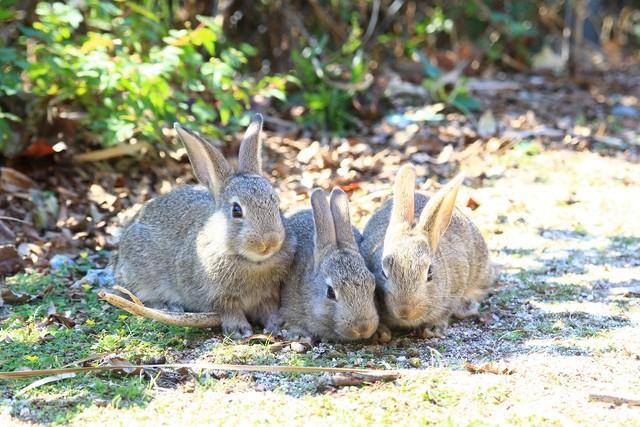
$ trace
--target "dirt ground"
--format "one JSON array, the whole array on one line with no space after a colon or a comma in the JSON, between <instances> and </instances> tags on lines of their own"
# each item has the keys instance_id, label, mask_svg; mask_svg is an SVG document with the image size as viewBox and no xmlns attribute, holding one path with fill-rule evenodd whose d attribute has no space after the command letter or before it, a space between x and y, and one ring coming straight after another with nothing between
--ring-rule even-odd
<instances>
[{"instance_id":1,"label":"dirt ground","mask_svg":"<svg viewBox=\"0 0 640 427\"><path fill-rule=\"evenodd\" d=\"M399 163L410 159L418 165L420 187L430 192L459 168L468 175L457 204L478 224L501 271L497 282L484 302L478 318L452 323L445 337L423 340L410 336L396 336L389 345L317 343L313 345L232 342L216 332L184 330L129 317L95 299L95 286L81 285L82 298L69 298L71 284L87 269L57 274L47 268L6 278L8 286L34 293L46 285L49 275L56 289L37 303L1 307L0 364L4 370L55 367L98 353L93 360L103 364L116 358L137 363L194 362L356 367L400 370L401 376L393 382L336 387L322 374L299 374L151 371L137 375L89 375L56 382L19 394L33 380L9 381L0 393L0 423L4 425L59 422L80 425L182 424L247 425L373 425L640 425L640 406L598 401L594 394L640 400L640 168L637 162L638 127L626 120L617 134L626 145L623 149L580 144L594 139L596 124L569 124L573 138L541 135L541 127L559 129L562 114L548 115L543 102L507 112L494 111L503 127L519 119L531 123L518 131L539 133L503 136L514 128L501 130L503 137L487 137L477 144L458 144L460 136L451 136L452 152L444 159L412 147L430 146L429 129L420 128L418 142L410 129L394 130L389 147L344 140L324 144L273 135L267 141L267 154L287 209L305 205L308 185L351 184L351 201L356 222L362 227L371 211L390 194L390 183ZM52 303L76 321L72 329L56 324L42 325L41 320ZM106 251L80 255L88 264L103 266ZM491 362L494 372L471 373L464 362L480 366ZM114 212L104 227L123 221L127 214ZM591 129L591 137L581 138L577 127ZM81 346L72 344L77 336L87 337ZM440 127L441 139L455 131ZM488 106L501 100L486 100ZM578 95L568 92L574 102Z\"/></svg>"}]
</instances>

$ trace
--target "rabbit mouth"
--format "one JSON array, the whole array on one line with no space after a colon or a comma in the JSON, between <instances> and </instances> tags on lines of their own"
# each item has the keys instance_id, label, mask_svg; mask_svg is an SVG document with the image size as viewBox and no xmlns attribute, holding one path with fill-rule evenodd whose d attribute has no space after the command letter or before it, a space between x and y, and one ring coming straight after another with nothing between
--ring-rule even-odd
<instances>
[{"instance_id":1,"label":"rabbit mouth","mask_svg":"<svg viewBox=\"0 0 640 427\"><path fill-rule=\"evenodd\" d=\"M277 252L275 251L269 251L265 253L259 253L251 251L244 251L242 254L243 257L255 263L260 263L268 260L273 257L273 255Z\"/></svg>"}]
</instances>

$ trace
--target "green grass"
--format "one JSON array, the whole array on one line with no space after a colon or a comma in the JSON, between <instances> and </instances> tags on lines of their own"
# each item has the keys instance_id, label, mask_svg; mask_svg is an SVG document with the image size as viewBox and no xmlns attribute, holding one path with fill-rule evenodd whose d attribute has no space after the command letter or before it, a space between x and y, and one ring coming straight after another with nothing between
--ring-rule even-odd
<instances>
[{"instance_id":1,"label":"green grass","mask_svg":"<svg viewBox=\"0 0 640 427\"><path fill-rule=\"evenodd\" d=\"M53 274L45 275L35 272L21 274L8 278L6 283L12 290L36 295L52 283L54 289L41 299L23 304L2 307L0 313L0 370L5 371L57 368L99 353L115 354L135 363L159 357L171 357L173 351L178 351L194 345L207 335L204 331L192 329L171 327L130 316L100 301L92 288L88 285L74 290L69 286L77 277L81 277L85 269L81 266L72 270L68 269ZM23 399L50 397L53 403L45 405L47 409L39 410L38 405L34 405L33 419L43 422L65 422L81 409L95 400L108 402L113 405L123 406L144 404L148 399L149 380L135 376L130 377L113 374L85 375L42 386L25 394ZM68 317L76 321L75 327L69 328L55 323L45 326L43 322L51 305L60 313L68 313ZM31 383L33 379L7 381L9 396Z\"/></svg>"}]
</instances>

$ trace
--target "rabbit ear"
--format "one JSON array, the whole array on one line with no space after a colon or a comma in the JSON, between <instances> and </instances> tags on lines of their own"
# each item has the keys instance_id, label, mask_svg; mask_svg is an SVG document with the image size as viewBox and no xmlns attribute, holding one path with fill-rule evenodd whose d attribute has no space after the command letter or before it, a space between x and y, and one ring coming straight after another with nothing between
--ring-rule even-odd
<instances>
[{"instance_id":1,"label":"rabbit ear","mask_svg":"<svg viewBox=\"0 0 640 427\"><path fill-rule=\"evenodd\" d=\"M427 235L432 252L436 251L441 237L446 231L450 223L454 208L458 190L464 179L464 174L460 173L450 181L447 185L442 188L433 196L428 201L420 216L419 223L417 227L423 229Z\"/></svg>"},{"instance_id":2,"label":"rabbit ear","mask_svg":"<svg viewBox=\"0 0 640 427\"><path fill-rule=\"evenodd\" d=\"M416 173L414 166L411 164L404 164L399 170L395 180L393 192L392 212L390 222L395 225L412 224L414 219L414 200Z\"/></svg>"},{"instance_id":3,"label":"rabbit ear","mask_svg":"<svg viewBox=\"0 0 640 427\"><path fill-rule=\"evenodd\" d=\"M331 193L330 200L330 207L335 229L337 248L342 248L358 250L358 247L354 236L350 218L348 196L341 188L334 188Z\"/></svg>"},{"instance_id":4,"label":"rabbit ear","mask_svg":"<svg viewBox=\"0 0 640 427\"><path fill-rule=\"evenodd\" d=\"M174 127L185 146L196 176L200 183L207 186L214 195L215 199L219 200L225 180L232 174L232 169L221 152L214 147L211 143L195 132L191 131L175 122Z\"/></svg>"},{"instance_id":5,"label":"rabbit ear","mask_svg":"<svg viewBox=\"0 0 640 427\"><path fill-rule=\"evenodd\" d=\"M315 228L314 245L314 256L317 264L326 254L329 250L336 247L336 233L330 209L323 189L314 189L311 195L311 202Z\"/></svg>"},{"instance_id":6,"label":"rabbit ear","mask_svg":"<svg viewBox=\"0 0 640 427\"><path fill-rule=\"evenodd\" d=\"M263 123L263 116L260 114L256 114L250 124L246 131L240 146L239 157L239 171L244 172L261 175L262 173L261 149L262 147L260 135Z\"/></svg>"}]
</instances>

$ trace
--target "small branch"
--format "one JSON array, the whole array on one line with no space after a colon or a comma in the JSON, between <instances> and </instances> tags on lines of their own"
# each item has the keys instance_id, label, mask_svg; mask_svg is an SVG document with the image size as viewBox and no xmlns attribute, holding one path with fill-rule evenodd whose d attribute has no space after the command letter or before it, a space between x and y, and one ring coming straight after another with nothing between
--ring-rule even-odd
<instances>
[{"instance_id":1,"label":"small branch","mask_svg":"<svg viewBox=\"0 0 640 427\"><path fill-rule=\"evenodd\" d=\"M0 220L17 222L26 225L33 226L33 224L29 221L24 220L12 217L6 216L0 216Z\"/></svg>"},{"instance_id":2,"label":"small branch","mask_svg":"<svg viewBox=\"0 0 640 427\"><path fill-rule=\"evenodd\" d=\"M100 299L104 300L113 305L137 316L153 319L159 322L176 326L206 328L219 326L221 322L219 313L180 313L154 309L140 305L116 295L101 291L98 295Z\"/></svg>"},{"instance_id":3,"label":"small branch","mask_svg":"<svg viewBox=\"0 0 640 427\"><path fill-rule=\"evenodd\" d=\"M618 396L602 394L597 394L593 393L589 395L589 400L599 402L609 403L613 404L617 406L624 404L631 406L640 406L640 399L636 399Z\"/></svg>"},{"instance_id":4,"label":"small branch","mask_svg":"<svg viewBox=\"0 0 640 427\"><path fill-rule=\"evenodd\" d=\"M75 373L103 372L116 370L131 369L138 370L142 369L173 368L178 369L183 368L195 370L229 371L250 372L295 373L319 373L342 374L353 374L367 376L371 379L382 376L388 378L397 378L401 375L399 371L391 370L385 370L350 368L316 367L307 366L255 365L220 364L198 363L191 364L187 363L175 363L173 364L127 365L126 364L92 367L64 368L26 371L0 372L0 380L20 379L34 377Z\"/></svg>"}]
</instances>

